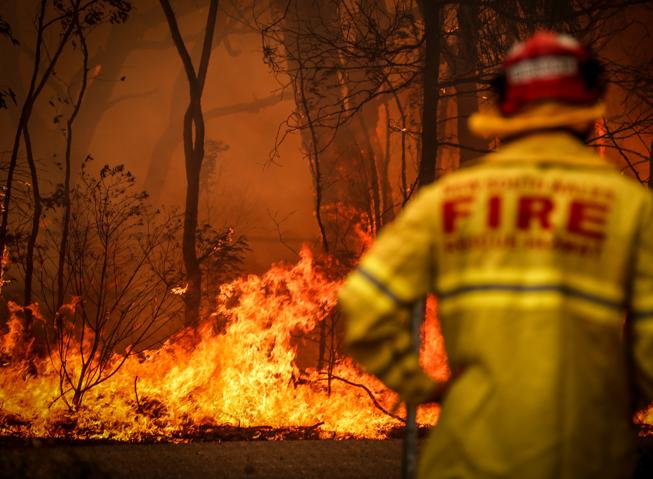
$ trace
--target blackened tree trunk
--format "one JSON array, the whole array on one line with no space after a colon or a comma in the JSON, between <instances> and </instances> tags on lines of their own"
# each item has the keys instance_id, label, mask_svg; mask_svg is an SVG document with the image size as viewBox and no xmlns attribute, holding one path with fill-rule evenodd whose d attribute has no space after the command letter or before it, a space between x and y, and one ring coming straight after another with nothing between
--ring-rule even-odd
<instances>
[{"instance_id":1,"label":"blackened tree trunk","mask_svg":"<svg viewBox=\"0 0 653 479\"><path fill-rule=\"evenodd\" d=\"M153 201L158 201L163 190L165 181L173 156L173 152L178 143L178 138L175 134L182 122L180 117L185 108L184 102L183 91L185 79L187 75L183 72L179 73L176 78L173 87L173 94L170 101L169 112L165 129L160 135L153 147L151 157L145 179L145 189L151 197ZM192 52L190 54L194 57L201 54L202 43L196 42ZM214 49L221 42L219 37L213 43Z\"/></svg>"},{"instance_id":2,"label":"blackened tree trunk","mask_svg":"<svg viewBox=\"0 0 653 479\"><path fill-rule=\"evenodd\" d=\"M436 162L438 146L437 127L437 109L439 98L439 86L438 82L440 65L441 19L441 7L438 3L431 0L420 0L420 7L424 21L425 39L423 86L422 124L421 143L421 155L418 172L418 185L423 186L434 181L436 177Z\"/></svg>"},{"instance_id":3,"label":"blackened tree trunk","mask_svg":"<svg viewBox=\"0 0 653 479\"><path fill-rule=\"evenodd\" d=\"M481 139L470 132L468 125L468 119L470 115L478 110L478 89L476 81L476 77L480 63L477 52L477 38L479 27L479 4L473 2L469 4L459 4L458 9L458 18L457 53L454 64L454 72L457 82L457 130L460 166L464 166L479 156L487 148L487 144Z\"/></svg>"},{"instance_id":4,"label":"blackened tree trunk","mask_svg":"<svg viewBox=\"0 0 653 479\"><path fill-rule=\"evenodd\" d=\"M182 250L187 279L187 287L185 295L185 324L196 325L199 319L201 294L201 272L196 250L196 235L198 220L200 173L204 154L205 126L201 103L201 99L210 57L217 18L218 0L211 0L204 33L203 46L199 66L196 71L180 32L175 14L168 0L160 0L160 4L167 19L172 39L181 58L189 85L189 104L184 116L183 127L183 138L187 188L185 206Z\"/></svg>"},{"instance_id":5,"label":"blackened tree trunk","mask_svg":"<svg viewBox=\"0 0 653 479\"><path fill-rule=\"evenodd\" d=\"M23 304L27 306L32 303L32 289L34 265L34 253L39 231L40 221L42 213L42 202L40 192L38 174L36 166L28 124L23 127L23 136L30 173L33 204L32 228L28 240L25 261L25 274L24 297ZM25 312L25 333L27 337L32 337L32 326L33 318L31 310L27 309Z\"/></svg>"},{"instance_id":6,"label":"blackened tree trunk","mask_svg":"<svg viewBox=\"0 0 653 479\"><path fill-rule=\"evenodd\" d=\"M366 153L365 156L368 178L367 185L370 222L372 228L372 232L376 235L381 228L383 207L379 166L377 163L377 158L381 161L381 152L374 145L371 138L373 136L376 141L376 133L368 127L365 115L369 111L373 112L372 118L376 124L376 115L377 106L375 102L370 105L366 105L362 109L358 117L360 127L361 139L361 145Z\"/></svg>"},{"instance_id":7,"label":"blackened tree trunk","mask_svg":"<svg viewBox=\"0 0 653 479\"><path fill-rule=\"evenodd\" d=\"M87 88L88 80L88 74L89 54L85 34L82 29L77 18L76 19L77 35L79 39L82 56L82 60L81 85L70 116L67 121L66 128L66 143L64 172L62 234L59 247L57 274L57 293L55 308L55 312L63 305L65 297L65 292L64 269L70 231L70 222L71 212L70 203L73 135L73 128L81 108Z\"/></svg>"}]
</instances>

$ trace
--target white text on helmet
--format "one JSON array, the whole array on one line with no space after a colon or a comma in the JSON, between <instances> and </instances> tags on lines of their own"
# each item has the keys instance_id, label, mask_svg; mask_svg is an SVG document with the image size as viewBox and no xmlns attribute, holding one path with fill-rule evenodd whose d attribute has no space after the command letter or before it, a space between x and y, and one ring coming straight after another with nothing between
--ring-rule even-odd
<instances>
[{"instance_id":1,"label":"white text on helmet","mask_svg":"<svg viewBox=\"0 0 653 479\"><path fill-rule=\"evenodd\" d=\"M543 57L525 60L518 63L508 69L507 72L508 79L511 84L517 84L529 82L535 80L541 80L572 75L578 73L578 63L576 59L570 56L547 56Z\"/></svg>"}]
</instances>

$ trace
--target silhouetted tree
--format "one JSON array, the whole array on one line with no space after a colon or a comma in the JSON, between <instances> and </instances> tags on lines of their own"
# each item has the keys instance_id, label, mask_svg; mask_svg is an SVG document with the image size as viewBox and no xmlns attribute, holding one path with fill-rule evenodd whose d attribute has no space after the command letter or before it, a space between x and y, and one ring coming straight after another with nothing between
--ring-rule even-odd
<instances>
[{"instance_id":1,"label":"silhouetted tree","mask_svg":"<svg viewBox=\"0 0 653 479\"><path fill-rule=\"evenodd\" d=\"M422 77L423 87L421 142L421 157L418 172L418 184L422 186L433 182L436 177L436 162L438 146L437 115L439 96L439 83L441 55L442 6L437 2L426 0L420 0L420 8L424 24L424 64Z\"/></svg>"},{"instance_id":2,"label":"silhouetted tree","mask_svg":"<svg viewBox=\"0 0 653 479\"><path fill-rule=\"evenodd\" d=\"M83 3L79 0L50 2L46 0L39 0L38 7L34 61L28 89L22 104L6 174L0 228L0 251L3 251L7 243L13 184L22 141L24 145L27 163L29 168L32 197L32 224L24 259L25 268L23 304L28 305L32 302L32 293L34 266L34 253L40 227L41 215L43 211L43 200L40 189L39 176L30 129L30 120L36 103L44 88L51 78L62 55L74 34L83 35L83 31L104 22L118 23L125 21L131 8L131 3L121 0L107 0ZM55 45L51 50L45 40L47 32L60 27L61 32ZM25 315L25 334L31 334L31 315L28 309ZM7 32L7 28L3 26L3 31Z\"/></svg>"},{"instance_id":3,"label":"silhouetted tree","mask_svg":"<svg viewBox=\"0 0 653 479\"><path fill-rule=\"evenodd\" d=\"M187 186L184 217L183 255L188 284L184 296L186 306L185 313L186 324L191 325L196 324L199 320L202 284L201 271L196 249L196 235L198 224L198 216L201 166L204 158L205 136L205 126L201 102L212 46L218 11L218 0L211 0L203 37L202 48L199 64L196 70L181 35L174 12L168 0L161 0L160 3L166 17L174 44L182 60L189 87L189 105L184 116L183 129L183 136Z\"/></svg>"}]
</instances>

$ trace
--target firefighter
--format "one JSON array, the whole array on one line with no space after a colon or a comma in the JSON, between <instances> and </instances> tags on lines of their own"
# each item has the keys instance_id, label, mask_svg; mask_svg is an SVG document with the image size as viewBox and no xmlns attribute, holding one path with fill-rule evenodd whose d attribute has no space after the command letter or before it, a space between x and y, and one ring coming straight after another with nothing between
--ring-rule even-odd
<instances>
[{"instance_id":1,"label":"firefighter","mask_svg":"<svg viewBox=\"0 0 653 479\"><path fill-rule=\"evenodd\" d=\"M441 404L440 420L422 449L419 467L420 478L630 478L636 458L633 412L653 401L653 195L641 185L620 174L615 167L582 142L604 113L602 72L597 60L573 38L549 32L539 32L508 52L497 84L497 108L471 116L470 128L479 135L501 138L501 147L470 166L457 171L422 189L392 224L386 227L339 292L340 305L347 317L346 340L353 357L412 404L435 399ZM434 382L420 367L407 326L412 304L431 292L438 296L438 313L452 377L446 384Z\"/></svg>"}]
</instances>

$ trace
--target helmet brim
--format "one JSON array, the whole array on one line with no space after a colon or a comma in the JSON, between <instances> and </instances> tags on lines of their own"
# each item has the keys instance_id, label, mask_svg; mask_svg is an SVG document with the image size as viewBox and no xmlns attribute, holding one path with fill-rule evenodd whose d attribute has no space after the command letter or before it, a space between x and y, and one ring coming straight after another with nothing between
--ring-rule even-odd
<instances>
[{"instance_id":1,"label":"helmet brim","mask_svg":"<svg viewBox=\"0 0 653 479\"><path fill-rule=\"evenodd\" d=\"M554 102L545 102L533 106L513 116L504 116L496 109L478 112L471 115L468 121L470 131L483 138L488 138L496 136L500 138L512 136L525 133L529 131L567 127L580 130L584 129L591 123L604 116L606 111L605 105L602 101L591 105L573 105Z\"/></svg>"}]
</instances>

